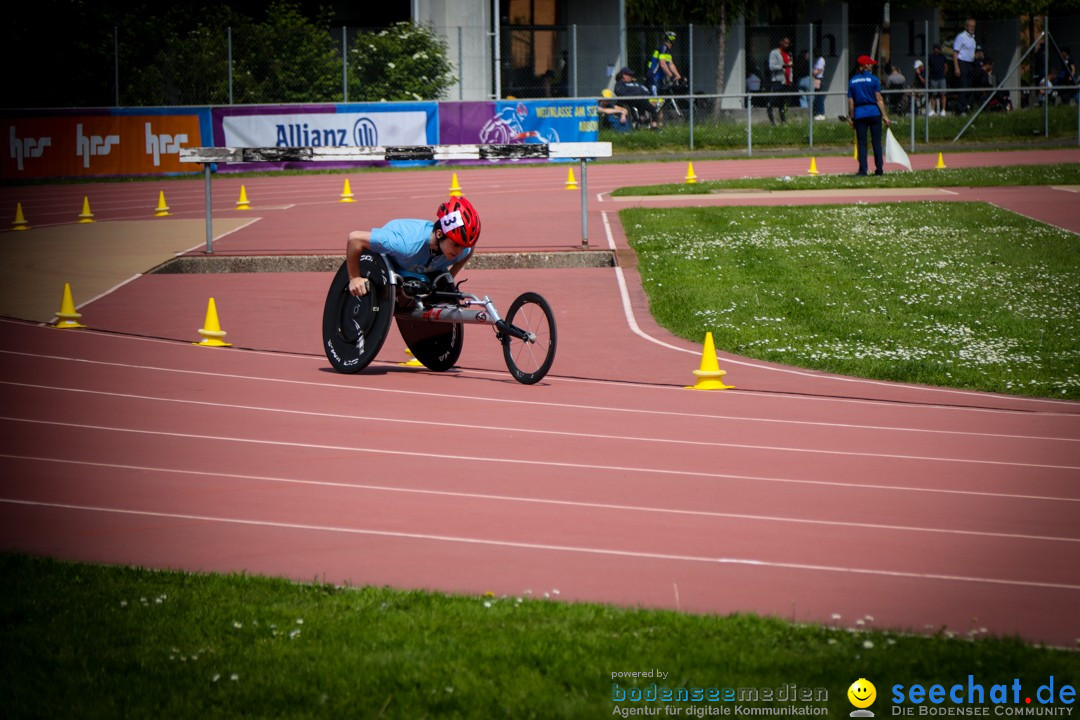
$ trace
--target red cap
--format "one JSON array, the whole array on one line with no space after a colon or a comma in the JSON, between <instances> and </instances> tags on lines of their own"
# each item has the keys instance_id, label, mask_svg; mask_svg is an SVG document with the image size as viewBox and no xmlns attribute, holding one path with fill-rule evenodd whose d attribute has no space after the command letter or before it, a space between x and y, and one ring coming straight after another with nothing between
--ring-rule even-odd
<instances>
[{"instance_id":1,"label":"red cap","mask_svg":"<svg viewBox=\"0 0 1080 720\"><path fill-rule=\"evenodd\" d=\"M876 61L868 55L862 55L858 57L857 62L860 66L867 65L877 65Z\"/></svg>"}]
</instances>

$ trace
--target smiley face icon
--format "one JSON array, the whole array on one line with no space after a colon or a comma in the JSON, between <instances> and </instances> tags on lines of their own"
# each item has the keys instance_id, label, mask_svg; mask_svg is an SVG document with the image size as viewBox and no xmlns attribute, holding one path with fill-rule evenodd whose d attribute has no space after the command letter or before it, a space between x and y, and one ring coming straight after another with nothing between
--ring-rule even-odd
<instances>
[{"instance_id":1,"label":"smiley face icon","mask_svg":"<svg viewBox=\"0 0 1080 720\"><path fill-rule=\"evenodd\" d=\"M864 678L860 678L852 684L848 689L847 696L852 705L860 709L864 709L873 704L876 698L876 688L872 683Z\"/></svg>"}]
</instances>

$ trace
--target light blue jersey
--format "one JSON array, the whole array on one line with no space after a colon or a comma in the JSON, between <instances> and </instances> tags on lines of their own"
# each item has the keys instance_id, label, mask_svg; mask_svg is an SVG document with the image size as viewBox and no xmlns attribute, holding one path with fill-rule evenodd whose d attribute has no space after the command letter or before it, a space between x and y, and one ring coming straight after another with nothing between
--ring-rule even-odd
<instances>
[{"instance_id":1,"label":"light blue jersey","mask_svg":"<svg viewBox=\"0 0 1080 720\"><path fill-rule=\"evenodd\" d=\"M447 271L452 265L465 259L471 254L472 248L466 248L451 261L440 253L431 253L430 240L435 222L413 219L397 219L389 222L382 227L372 229L370 244L373 251L386 255L396 270L425 274L433 272L437 273Z\"/></svg>"}]
</instances>

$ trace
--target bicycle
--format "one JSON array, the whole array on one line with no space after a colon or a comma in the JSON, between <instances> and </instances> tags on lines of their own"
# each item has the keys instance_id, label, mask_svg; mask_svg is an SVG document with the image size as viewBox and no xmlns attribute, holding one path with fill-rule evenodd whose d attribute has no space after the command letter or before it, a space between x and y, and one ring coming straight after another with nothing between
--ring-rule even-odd
<instances>
[{"instance_id":1,"label":"bicycle","mask_svg":"<svg viewBox=\"0 0 1080 720\"><path fill-rule=\"evenodd\" d=\"M348 289L349 278L347 266L343 263L331 283L324 306L323 321L324 352L334 369L343 373L355 373L364 369L375 359L389 333L391 317L396 321L400 334L414 357L430 370L440 372L448 370L456 364L462 351L465 324L491 325L503 350L504 360L511 375L521 384L536 384L547 374L554 360L557 347L557 331L554 315L546 299L534 292L524 292L511 303L505 319L501 317L491 299L463 292L448 272L432 276L393 271L384 255L364 252L360 259L361 275L370 281L370 291L362 297L351 296Z\"/></svg>"}]
</instances>

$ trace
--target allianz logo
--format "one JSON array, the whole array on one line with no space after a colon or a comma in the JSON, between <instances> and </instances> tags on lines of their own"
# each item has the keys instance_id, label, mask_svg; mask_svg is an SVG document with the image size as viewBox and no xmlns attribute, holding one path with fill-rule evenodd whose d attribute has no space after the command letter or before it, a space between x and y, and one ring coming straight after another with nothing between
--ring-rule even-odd
<instances>
[{"instance_id":1,"label":"allianz logo","mask_svg":"<svg viewBox=\"0 0 1080 720\"><path fill-rule=\"evenodd\" d=\"M9 145L11 158L16 160L18 171L24 170L24 160L30 158L39 158L43 155L45 148L51 146L51 137L29 138L19 138L16 133L16 128L9 125Z\"/></svg>"},{"instance_id":2,"label":"allianz logo","mask_svg":"<svg viewBox=\"0 0 1080 720\"><path fill-rule=\"evenodd\" d=\"M344 147L348 146L367 147L378 145L378 127L369 117L361 117L354 124L351 131L347 127L329 128L312 127L307 123L283 123L275 125L275 147Z\"/></svg>"}]
</instances>

